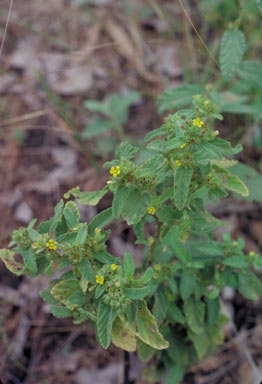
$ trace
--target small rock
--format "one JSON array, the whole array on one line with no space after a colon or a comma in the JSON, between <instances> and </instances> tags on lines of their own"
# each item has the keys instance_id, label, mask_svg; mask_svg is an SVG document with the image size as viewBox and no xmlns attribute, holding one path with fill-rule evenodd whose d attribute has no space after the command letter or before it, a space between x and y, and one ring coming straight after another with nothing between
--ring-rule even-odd
<instances>
[{"instance_id":1,"label":"small rock","mask_svg":"<svg viewBox=\"0 0 262 384\"><path fill-rule=\"evenodd\" d=\"M33 213L32 210L26 202L21 202L17 207L15 210L14 214L17 221L19 221L25 224L27 224L31 221L33 217Z\"/></svg>"}]
</instances>

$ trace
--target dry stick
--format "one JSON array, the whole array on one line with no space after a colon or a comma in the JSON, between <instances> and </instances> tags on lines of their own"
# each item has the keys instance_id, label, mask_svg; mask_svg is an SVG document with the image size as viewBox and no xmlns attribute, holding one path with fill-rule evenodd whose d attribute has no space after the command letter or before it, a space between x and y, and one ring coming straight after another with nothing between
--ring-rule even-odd
<instances>
[{"instance_id":1,"label":"dry stick","mask_svg":"<svg viewBox=\"0 0 262 384\"><path fill-rule=\"evenodd\" d=\"M184 4L183 4L182 0L178 0L179 3L185 15L192 27L202 44L205 48L210 56L220 70L220 67L216 59L207 46L196 28L191 19L185 8Z\"/></svg>"},{"instance_id":2,"label":"dry stick","mask_svg":"<svg viewBox=\"0 0 262 384\"><path fill-rule=\"evenodd\" d=\"M0 49L0 56L1 56L3 48L6 35L9 22L10 16L11 16L11 12L13 4L13 0L11 0L10 3L9 9L8 13L5 27L4 32L4 33Z\"/></svg>"}]
</instances>

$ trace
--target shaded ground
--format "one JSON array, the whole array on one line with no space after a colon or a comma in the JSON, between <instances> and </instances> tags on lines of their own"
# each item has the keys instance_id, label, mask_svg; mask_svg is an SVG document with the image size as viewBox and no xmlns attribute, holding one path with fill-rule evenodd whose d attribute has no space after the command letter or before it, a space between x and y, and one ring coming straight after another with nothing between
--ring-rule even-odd
<instances>
[{"instance_id":1,"label":"shaded ground","mask_svg":"<svg viewBox=\"0 0 262 384\"><path fill-rule=\"evenodd\" d=\"M131 1L99 0L95 2L48 0L22 0L14 3L2 56L0 58L1 69L0 80L0 208L1 212L0 231L0 248L8 244L13 229L26 224L34 217L43 220L52 215L53 209L65 191L76 185L89 192L104 185L108 177L101 165L108 157L95 140L85 141L80 136L93 117L83 106L84 99L102 99L113 91L125 96L131 89L140 92L141 98L131 109L128 123L124 126L126 135L139 139L162 122L155 107L155 99L163 90L181 83L182 76L192 65L202 67L206 54L198 41L185 40L185 30L191 32L178 4L171 1L159 1L166 13L152 1ZM99 384L122 383L122 352L111 346L108 352L97 347L93 333L86 325L74 326L70 320L59 320L51 317L48 306L39 299L38 291L47 284L48 279L43 277L32 280L11 276L0 263L0 377L4 383L48 384L57 383L87 384L95 382ZM195 366L185 379L184 384L252 384L252 374L262 362L262 314L261 303L253 304L230 292L225 292L225 310L235 321L236 329L228 328L226 344L218 353ZM217 216L229 222L227 229L235 238L242 236L246 241L246 250L258 252L262 246L261 204L228 200L215 209ZM134 236L125 225L113 228L110 246L113 254L122 255L128 250L134 254L139 262L142 250L134 247ZM1 1L0 16L0 36L2 40L9 2ZM137 377L142 368L136 357L132 356L131 372L136 384L143 382ZM244 155L251 164L261 156L261 151L246 148ZM96 214L96 208L90 207L82 210L82 218L89 219ZM106 208L111 202L106 197L97 208ZM223 135L231 135L230 127L226 125ZM186 44L193 44L193 52ZM107 138L118 135L110 133Z\"/></svg>"}]
</instances>

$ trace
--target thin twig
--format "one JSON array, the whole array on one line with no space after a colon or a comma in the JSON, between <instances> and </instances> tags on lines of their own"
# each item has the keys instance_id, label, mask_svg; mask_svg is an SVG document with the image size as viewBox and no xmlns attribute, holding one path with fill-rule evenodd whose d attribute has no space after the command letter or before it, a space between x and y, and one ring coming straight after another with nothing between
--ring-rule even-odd
<instances>
[{"instance_id":1,"label":"thin twig","mask_svg":"<svg viewBox=\"0 0 262 384\"><path fill-rule=\"evenodd\" d=\"M4 43L6 36L8 26L10 17L11 16L11 12L13 4L13 0L11 0L10 3L9 9L8 13L5 27L2 41L0 49L0 56L1 56L4 44Z\"/></svg>"}]
</instances>

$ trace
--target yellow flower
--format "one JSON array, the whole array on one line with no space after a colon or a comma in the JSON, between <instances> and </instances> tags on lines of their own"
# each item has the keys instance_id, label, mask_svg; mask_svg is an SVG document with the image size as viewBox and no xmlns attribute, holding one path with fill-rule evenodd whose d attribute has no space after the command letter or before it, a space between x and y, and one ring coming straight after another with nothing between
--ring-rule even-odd
<instances>
[{"instance_id":1,"label":"yellow flower","mask_svg":"<svg viewBox=\"0 0 262 384\"><path fill-rule=\"evenodd\" d=\"M150 206L150 208L149 206L147 210L148 214L154 215L156 211L156 209L152 206Z\"/></svg>"},{"instance_id":2,"label":"yellow flower","mask_svg":"<svg viewBox=\"0 0 262 384\"><path fill-rule=\"evenodd\" d=\"M100 234L101 233L101 229L99 228L95 228L95 234Z\"/></svg>"},{"instance_id":3,"label":"yellow flower","mask_svg":"<svg viewBox=\"0 0 262 384\"><path fill-rule=\"evenodd\" d=\"M156 264L154 267L154 268L156 271L160 271L162 267L161 266L160 264Z\"/></svg>"},{"instance_id":4,"label":"yellow flower","mask_svg":"<svg viewBox=\"0 0 262 384\"><path fill-rule=\"evenodd\" d=\"M111 264L111 268L114 272L117 268L117 265L115 264Z\"/></svg>"},{"instance_id":5,"label":"yellow flower","mask_svg":"<svg viewBox=\"0 0 262 384\"><path fill-rule=\"evenodd\" d=\"M255 256L255 252L254 251L250 251L249 254L249 256Z\"/></svg>"},{"instance_id":6,"label":"yellow flower","mask_svg":"<svg viewBox=\"0 0 262 384\"><path fill-rule=\"evenodd\" d=\"M57 248L56 246L57 242L52 239L51 239L46 243L46 248L47 246L48 250L56 250Z\"/></svg>"},{"instance_id":7,"label":"yellow flower","mask_svg":"<svg viewBox=\"0 0 262 384\"><path fill-rule=\"evenodd\" d=\"M193 120L193 125L199 128L201 128L202 127L204 123L203 122L200 118L197 118Z\"/></svg>"},{"instance_id":8,"label":"yellow flower","mask_svg":"<svg viewBox=\"0 0 262 384\"><path fill-rule=\"evenodd\" d=\"M120 173L121 171L119 166L114 166L116 167L111 167L110 172L110 173L113 177L117 177Z\"/></svg>"},{"instance_id":9,"label":"yellow flower","mask_svg":"<svg viewBox=\"0 0 262 384\"><path fill-rule=\"evenodd\" d=\"M96 283L100 285L103 285L104 283L104 277L100 276L101 275L96 275Z\"/></svg>"},{"instance_id":10,"label":"yellow flower","mask_svg":"<svg viewBox=\"0 0 262 384\"><path fill-rule=\"evenodd\" d=\"M186 145L186 143L182 143L184 144L181 144L179 148L183 149Z\"/></svg>"},{"instance_id":11,"label":"yellow flower","mask_svg":"<svg viewBox=\"0 0 262 384\"><path fill-rule=\"evenodd\" d=\"M176 160L175 163L175 165L178 167L182 165L180 164L182 164L180 160Z\"/></svg>"},{"instance_id":12,"label":"yellow flower","mask_svg":"<svg viewBox=\"0 0 262 384\"><path fill-rule=\"evenodd\" d=\"M32 247L33 249L37 249L38 246L36 242L34 242L33 244L32 242Z\"/></svg>"}]
</instances>

